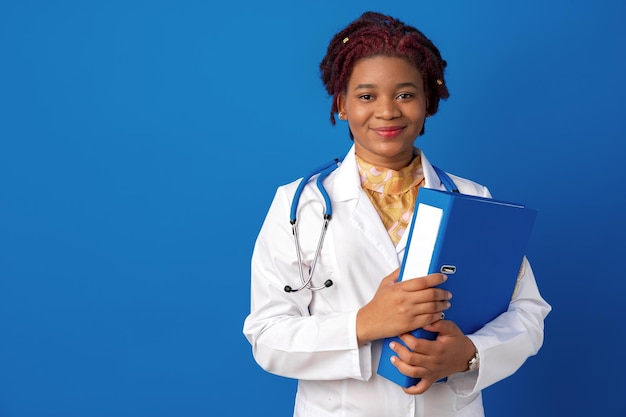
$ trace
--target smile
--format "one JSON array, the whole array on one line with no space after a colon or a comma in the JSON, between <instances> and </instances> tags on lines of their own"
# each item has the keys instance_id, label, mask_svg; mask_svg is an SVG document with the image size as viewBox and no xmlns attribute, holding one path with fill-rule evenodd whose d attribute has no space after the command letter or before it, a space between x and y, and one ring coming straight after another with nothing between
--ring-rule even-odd
<instances>
[{"instance_id":1,"label":"smile","mask_svg":"<svg viewBox=\"0 0 626 417\"><path fill-rule=\"evenodd\" d=\"M392 127L388 127L373 129L378 135L384 138L392 138L398 136L404 129L404 127L400 126L394 126Z\"/></svg>"}]
</instances>

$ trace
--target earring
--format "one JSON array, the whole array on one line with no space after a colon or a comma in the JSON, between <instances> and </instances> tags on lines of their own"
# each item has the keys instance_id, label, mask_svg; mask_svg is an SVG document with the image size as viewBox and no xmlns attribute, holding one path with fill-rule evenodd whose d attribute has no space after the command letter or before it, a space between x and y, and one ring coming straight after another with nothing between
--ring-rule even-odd
<instances>
[{"instance_id":1,"label":"earring","mask_svg":"<svg viewBox=\"0 0 626 417\"><path fill-rule=\"evenodd\" d=\"M339 111L338 116L340 120L345 120L347 119L346 114L345 112L340 112Z\"/></svg>"}]
</instances>

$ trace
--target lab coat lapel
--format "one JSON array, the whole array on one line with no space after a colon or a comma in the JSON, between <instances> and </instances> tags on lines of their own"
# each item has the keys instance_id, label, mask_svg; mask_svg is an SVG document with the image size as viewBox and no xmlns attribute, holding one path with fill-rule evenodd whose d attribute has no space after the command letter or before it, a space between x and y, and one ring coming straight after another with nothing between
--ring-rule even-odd
<instances>
[{"instance_id":1,"label":"lab coat lapel","mask_svg":"<svg viewBox=\"0 0 626 417\"><path fill-rule=\"evenodd\" d=\"M385 262L393 269L399 267L399 262L395 248L375 208L363 190L362 190L354 153L354 146L344 159L342 165L338 168L336 177L333 180L334 198L338 203L343 204L350 213L354 226L359 229L361 233L371 246L376 248L376 252L380 253L381 259Z\"/></svg>"},{"instance_id":2,"label":"lab coat lapel","mask_svg":"<svg viewBox=\"0 0 626 417\"><path fill-rule=\"evenodd\" d=\"M424 176L424 188L430 188L442 190L446 190L444 186L441 182L432 165L421 151L416 148L415 151L421 153L421 160ZM398 257L401 261L404 255L404 251L407 243L408 231L410 229L413 218L411 216L411 220L407 226L407 229L396 246Z\"/></svg>"},{"instance_id":3,"label":"lab coat lapel","mask_svg":"<svg viewBox=\"0 0 626 417\"><path fill-rule=\"evenodd\" d=\"M369 242L380 254L382 258L391 268L395 268L399 266L399 261L395 247L377 212L373 205L365 193L361 191L361 196L356 202L353 212L353 218L355 223L363 235Z\"/></svg>"},{"instance_id":4,"label":"lab coat lapel","mask_svg":"<svg viewBox=\"0 0 626 417\"><path fill-rule=\"evenodd\" d=\"M403 259L408 233L404 233L398 244L394 246L373 205L361 187L353 146L345 157L332 182L334 200L341 204L346 204L352 212L352 217L356 226L371 245L375 247L385 261L393 268L398 267ZM425 188L446 190L431 164L423 153L417 147L415 152L420 152L425 180ZM407 232L412 225L408 224Z\"/></svg>"}]
</instances>

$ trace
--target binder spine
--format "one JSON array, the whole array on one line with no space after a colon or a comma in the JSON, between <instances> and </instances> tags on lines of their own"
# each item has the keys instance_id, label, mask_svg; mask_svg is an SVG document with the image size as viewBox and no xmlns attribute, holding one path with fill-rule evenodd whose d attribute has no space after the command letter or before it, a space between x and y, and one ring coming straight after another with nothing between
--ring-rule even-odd
<instances>
[{"instance_id":1,"label":"binder spine","mask_svg":"<svg viewBox=\"0 0 626 417\"><path fill-rule=\"evenodd\" d=\"M420 203L420 205L416 202L411 226L409 232L400 274L401 279L418 278L439 271L438 262L438 255L441 250L441 237L439 231L445 228L451 207L451 200L444 197L430 204ZM388 345L393 341L405 345L399 337L384 338L377 374L405 388L416 385L420 379L407 376L401 373L391 362L391 357L396 354ZM419 328L410 332L414 337L431 340L435 340L438 334ZM410 243L417 241L412 235L417 232L425 245L411 248L413 260L411 265L407 264ZM421 252L415 256L416 250ZM416 257L418 261L414 262Z\"/></svg>"}]
</instances>

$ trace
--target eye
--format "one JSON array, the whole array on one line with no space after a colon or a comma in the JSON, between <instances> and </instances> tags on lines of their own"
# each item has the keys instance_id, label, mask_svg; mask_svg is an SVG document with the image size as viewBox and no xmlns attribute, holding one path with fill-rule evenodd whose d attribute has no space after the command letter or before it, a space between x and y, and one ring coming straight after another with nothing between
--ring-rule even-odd
<instances>
[{"instance_id":1,"label":"eye","mask_svg":"<svg viewBox=\"0 0 626 417\"><path fill-rule=\"evenodd\" d=\"M410 99L414 97L414 94L410 93L401 93L396 97L401 100L406 100Z\"/></svg>"},{"instance_id":2,"label":"eye","mask_svg":"<svg viewBox=\"0 0 626 417\"><path fill-rule=\"evenodd\" d=\"M359 99L365 101L370 101L374 99L373 95L369 94L363 94L359 96Z\"/></svg>"}]
</instances>

